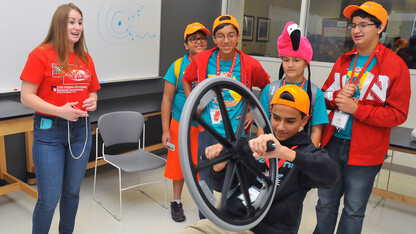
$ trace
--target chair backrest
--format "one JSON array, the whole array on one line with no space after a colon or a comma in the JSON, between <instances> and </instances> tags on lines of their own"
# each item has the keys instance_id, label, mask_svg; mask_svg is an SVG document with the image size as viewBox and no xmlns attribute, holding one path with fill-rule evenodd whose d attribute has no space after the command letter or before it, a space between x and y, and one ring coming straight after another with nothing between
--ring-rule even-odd
<instances>
[{"instance_id":1,"label":"chair backrest","mask_svg":"<svg viewBox=\"0 0 416 234\"><path fill-rule=\"evenodd\" d=\"M144 117L140 113L132 111L119 111L105 114L100 117L98 121L98 127L105 146L111 146L116 144L127 143L138 143L143 129L144 121Z\"/></svg>"}]
</instances>

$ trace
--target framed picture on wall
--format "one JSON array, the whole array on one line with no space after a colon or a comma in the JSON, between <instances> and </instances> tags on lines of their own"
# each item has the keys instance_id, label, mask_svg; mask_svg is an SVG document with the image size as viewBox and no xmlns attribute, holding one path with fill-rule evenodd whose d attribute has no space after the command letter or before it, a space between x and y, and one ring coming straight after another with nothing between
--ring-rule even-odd
<instances>
[{"instance_id":1,"label":"framed picture on wall","mask_svg":"<svg viewBox=\"0 0 416 234\"><path fill-rule=\"evenodd\" d=\"M254 16L244 15L243 30L242 40L245 41L251 41L253 40L254 30Z\"/></svg>"},{"instance_id":2,"label":"framed picture on wall","mask_svg":"<svg viewBox=\"0 0 416 234\"><path fill-rule=\"evenodd\" d=\"M256 41L263 42L268 42L269 38L270 26L270 19L261 17L258 17L257 22L257 28Z\"/></svg>"}]
</instances>

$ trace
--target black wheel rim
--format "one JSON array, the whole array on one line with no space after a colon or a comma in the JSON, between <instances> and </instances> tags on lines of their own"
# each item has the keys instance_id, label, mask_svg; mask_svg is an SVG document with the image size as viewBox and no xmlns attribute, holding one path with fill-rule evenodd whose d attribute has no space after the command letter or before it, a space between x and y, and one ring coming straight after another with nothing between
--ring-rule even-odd
<instances>
[{"instance_id":1,"label":"black wheel rim","mask_svg":"<svg viewBox=\"0 0 416 234\"><path fill-rule=\"evenodd\" d=\"M253 117L257 126L262 127L265 133L272 133L271 128L268 120L257 99L251 91L239 82L230 78L224 77L211 77L197 85L189 96L184 106L180 122L179 133L179 149L181 165L184 177L188 188L194 201L205 216L218 226L231 231L241 231L250 229L259 223L267 213L273 199L277 184L277 164L275 159L270 160L270 169L267 177L260 171L248 164L246 159L247 155L241 150L243 146L248 147L244 135L244 123L246 118L246 114L249 110ZM206 160L196 166L193 164L192 159L190 145L190 131L193 120L195 121L221 144L223 145L224 149L220 155L212 160ZM207 186L202 181L198 182L198 173L202 170L209 170L215 164L223 161L227 161L224 183L221 196L221 202L217 202L210 192ZM222 137L219 133L203 120L197 110L199 106L204 106L204 102L213 98L217 97L218 102L226 137ZM225 104L221 94L223 89L229 89L241 96L242 108L242 112L237 129L234 131L231 125L231 121L226 110ZM260 192L259 196L255 202L251 204L249 196L249 188L247 182L247 176L243 173L246 169L265 181L264 185ZM239 193L243 194L244 199L248 205L244 205L241 213L231 213L226 207L232 205L229 195L235 187L232 187L233 180L238 182Z\"/></svg>"}]
</instances>

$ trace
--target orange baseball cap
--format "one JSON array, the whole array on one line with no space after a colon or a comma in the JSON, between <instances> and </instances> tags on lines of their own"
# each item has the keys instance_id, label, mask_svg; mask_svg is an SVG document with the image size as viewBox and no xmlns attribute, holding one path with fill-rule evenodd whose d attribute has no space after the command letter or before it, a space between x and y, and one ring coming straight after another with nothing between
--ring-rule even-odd
<instances>
[{"instance_id":1,"label":"orange baseball cap","mask_svg":"<svg viewBox=\"0 0 416 234\"><path fill-rule=\"evenodd\" d=\"M185 30L184 35L184 39L185 41L187 36L192 34L200 30L201 31L203 31L206 35L206 36L210 35L210 31L202 24L198 22L193 22L195 23L188 24Z\"/></svg>"},{"instance_id":2,"label":"orange baseball cap","mask_svg":"<svg viewBox=\"0 0 416 234\"><path fill-rule=\"evenodd\" d=\"M309 115L310 102L308 94L301 88L299 86L295 85L284 85L278 89L274 95L270 105L277 104L279 104L289 106L294 108L302 112L306 115ZM283 92L288 92L294 97L294 101L284 100L286 99L281 99L280 97Z\"/></svg>"},{"instance_id":3,"label":"orange baseball cap","mask_svg":"<svg viewBox=\"0 0 416 234\"><path fill-rule=\"evenodd\" d=\"M215 30L219 25L228 23L234 25L238 30L238 34L240 31L238 22L233 16L229 15L222 15L218 17L217 17L214 22L213 27L213 31L212 29L213 33ZM221 20L220 22L220 18L225 17L223 16L227 16L231 18L228 20Z\"/></svg>"},{"instance_id":4,"label":"orange baseball cap","mask_svg":"<svg viewBox=\"0 0 416 234\"><path fill-rule=\"evenodd\" d=\"M387 26L387 20L388 16L387 12L383 7L383 6L378 3L372 1L368 1L359 6L355 5L350 5L345 8L343 12L344 16L350 19L352 14L356 11L361 9L362 10L372 15L381 21L383 25Z\"/></svg>"}]
</instances>

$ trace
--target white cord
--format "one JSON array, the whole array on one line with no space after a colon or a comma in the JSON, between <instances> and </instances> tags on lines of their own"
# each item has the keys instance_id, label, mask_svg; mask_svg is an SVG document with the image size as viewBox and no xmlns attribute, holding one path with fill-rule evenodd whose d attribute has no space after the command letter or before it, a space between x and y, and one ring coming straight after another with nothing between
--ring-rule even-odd
<instances>
[{"instance_id":1,"label":"white cord","mask_svg":"<svg viewBox=\"0 0 416 234\"><path fill-rule=\"evenodd\" d=\"M85 117L85 124L86 134L84 146L82 151L80 155L76 157L73 155L71 147L70 134L69 120L68 122L67 120L68 132L68 140L69 148L71 155L74 159L79 159L83 154L85 150L88 138L88 124L87 117Z\"/></svg>"}]
</instances>

